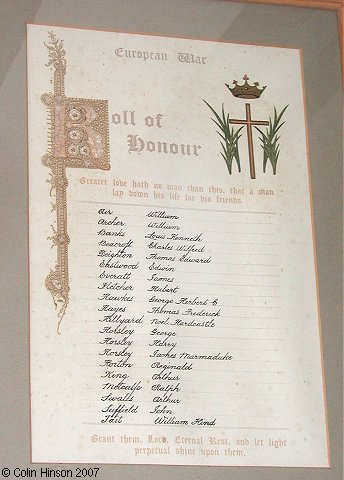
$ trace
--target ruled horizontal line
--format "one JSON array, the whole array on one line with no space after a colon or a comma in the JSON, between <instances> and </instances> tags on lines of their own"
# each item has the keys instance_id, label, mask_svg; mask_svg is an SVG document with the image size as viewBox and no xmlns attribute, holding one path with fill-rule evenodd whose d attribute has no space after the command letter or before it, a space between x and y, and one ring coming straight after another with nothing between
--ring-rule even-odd
<instances>
[{"instance_id":1,"label":"ruled horizontal line","mask_svg":"<svg viewBox=\"0 0 344 480\"><path fill-rule=\"evenodd\" d=\"M242 256L267 256L276 257L280 256L278 254L270 253L249 253L238 251L234 252L230 252L226 251L227 252L219 251L211 251L207 252L202 252L206 254L211 254L215 255L219 254L224 255L238 255L238 253ZM218 262L211 260L211 264L220 265L234 265L230 262ZM141 261L145 260L149 261L154 259L146 258L142 258ZM79 257L83 257L85 255L76 255ZM87 235L97 235L95 234L84 234ZM251 265L249 264L242 264L245 265ZM178 252L181 253L183 252Z\"/></svg>"},{"instance_id":2,"label":"ruled horizontal line","mask_svg":"<svg viewBox=\"0 0 344 480\"><path fill-rule=\"evenodd\" d=\"M232 242L231 240L230 245L246 245L267 246L278 246L281 244L277 243L272 243L250 242ZM203 242L205 242L208 244L223 244L228 245L228 242L217 241L213 241L208 239L204 239ZM130 248L139 250L147 249L149 245L145 245L143 246L138 246L130 247ZM140 240L144 241L151 240L144 237ZM85 254L81 256L92 256L90 255ZM213 252L212 251L208 249L209 254ZM166 238L162 240L171 240ZM178 253L183 253L182 251L178 251ZM184 241L184 242L188 242L188 240L184 240ZM242 232L237 235L242 235ZM178 240L180 241L178 242L182 242L183 240ZM208 252L203 252L203 253L207 253ZM134 240L137 241L137 239ZM119 243L121 242L116 242ZM98 245L93 245L96 246Z\"/></svg>"},{"instance_id":3,"label":"ruled horizontal line","mask_svg":"<svg viewBox=\"0 0 344 480\"><path fill-rule=\"evenodd\" d=\"M257 277L279 277L279 275L253 275L233 274L229 274L229 276L238 276ZM184 285L182 284L201 285L209 285L209 282L192 282L182 281L178 281L179 284ZM218 286L228 286L228 284L226 283L211 283L211 285ZM146 280L144 279L138 279L141 280Z\"/></svg>"},{"instance_id":4,"label":"ruled horizontal line","mask_svg":"<svg viewBox=\"0 0 344 480\"><path fill-rule=\"evenodd\" d=\"M265 393L245 392L225 392L221 389L221 395L229 395L250 396L285 396L289 397L289 393L282 393L284 394L278 393ZM218 393L220 392L214 391L201 391L197 390L197 391L183 389L183 393L193 393L209 395Z\"/></svg>"},{"instance_id":5,"label":"ruled horizontal line","mask_svg":"<svg viewBox=\"0 0 344 480\"><path fill-rule=\"evenodd\" d=\"M130 310L130 314L139 315L153 315L146 312L142 310ZM240 317L221 315L219 319L217 320L235 318L240 318ZM94 314L100 315L106 313L112 313L110 312L102 312L98 310L92 312ZM198 321L203 321L207 320L204 317L200 318L192 318L193 320ZM90 312L90 308L81 308L78 310L86 312ZM260 318L253 315L246 318L255 320L253 319ZM188 317L184 320L190 319L191 315L188 314L183 316ZM216 326L216 328L228 328L228 326L223 327L219 326L220 327ZM208 319L213 319L216 317L212 316L209 316ZM179 328L183 327L184 326L175 325ZM176 314L169 314L172 316L178 315ZM99 318L98 320L94 320L95 322L99 321L100 322ZM104 320L101 320L105 323L108 323ZM267 319L273 317L266 317ZM251 306L252 310L254 310L253 306L252 308Z\"/></svg>"},{"instance_id":6,"label":"ruled horizontal line","mask_svg":"<svg viewBox=\"0 0 344 480\"><path fill-rule=\"evenodd\" d=\"M237 295L231 294L221 294L222 297L249 298L274 298L278 299L282 297L279 295L247 295L235 294ZM131 290L132 293L139 293L151 295L150 294L156 295L158 293L164 293L162 292L156 292L145 290L140 290L136 289ZM109 290L105 288L100 290L98 287L80 287L80 289L85 290L97 290L100 294L102 290ZM182 292L179 296L194 295L198 295L201 293L193 292ZM217 292L216 293L212 292L202 292L201 295L208 296L215 296ZM110 289L114 293L120 294L120 290ZM88 300L92 298L88 297L78 297L82 300L84 299ZM217 306L227 306L224 304L217 304Z\"/></svg>"},{"instance_id":7,"label":"ruled horizontal line","mask_svg":"<svg viewBox=\"0 0 344 480\"><path fill-rule=\"evenodd\" d=\"M241 287L243 286L248 287L246 286L253 287L275 287L279 289L280 285L275 285L267 284L269 285L249 284L239 284L219 283L211 283L211 285L220 286L230 286ZM205 285L209 286L209 282L191 282L179 281L175 283L182 285L186 284L191 285ZM100 278L97 276L82 276L82 278L86 278L93 279ZM144 278L137 278L134 280L141 281L145 281L148 279ZM239 275L242 276L248 276L246 277L255 276L261 276L259 275ZM96 266L86 266L84 267L91 268L89 267L98 268L97 266ZM265 275L267 276L271 276L275 277L280 275ZM234 276L236 275L231 275Z\"/></svg>"},{"instance_id":8,"label":"ruled horizontal line","mask_svg":"<svg viewBox=\"0 0 344 480\"><path fill-rule=\"evenodd\" d=\"M265 427L226 427L222 426L220 427L215 425L213 426L207 425L206 428L215 429L221 428L221 430L261 430L270 431L268 430L275 431L289 431L289 428L283 428L275 427L271 428ZM181 428L181 425L170 425L166 424L162 425L150 424L132 424L124 423L126 424L116 425L116 429L118 426L129 427L159 427L174 427ZM92 425L103 426L107 425L113 428L113 424L94 423L90 422L83 422L84 425ZM205 428L204 426L192 425L192 428Z\"/></svg>"},{"instance_id":9,"label":"ruled horizontal line","mask_svg":"<svg viewBox=\"0 0 344 480\"><path fill-rule=\"evenodd\" d=\"M224 235L222 234L239 235L256 235L271 236L275 236L279 235L278 233L258 232L246 232L238 231L240 232L234 231L224 231L213 230L209 231L205 231L201 233L207 234L212 233L219 234ZM212 243L221 243L226 244L229 242L215 241L209 241Z\"/></svg>"},{"instance_id":10,"label":"ruled horizontal line","mask_svg":"<svg viewBox=\"0 0 344 480\"><path fill-rule=\"evenodd\" d=\"M185 379L182 375L178 382L187 382L187 385L192 384L216 384L221 385L221 391L219 392L215 390L204 392L201 391L200 393L211 393L209 394L218 393L226 393L223 389L223 380L212 380L205 378L194 380L190 378ZM261 392L248 391L246 392L227 392L227 394L240 395L265 395L269 396L284 395L288 395L285 393ZM119 379L114 379L98 376L93 376L89 375L82 378L87 382L91 380L93 384L95 379L102 383L109 381L114 381ZM155 381L150 379L143 379L142 376L137 377L134 375L130 375L130 380L135 382L136 381L143 381L147 382L146 388L148 384L149 391ZM189 390L185 390L182 386L181 389L182 391L188 393L198 393L198 389ZM94 389L97 387L87 387ZM182 372L178 372L178 375L183 373ZM240 382L240 386L245 384L241 383Z\"/></svg>"},{"instance_id":11,"label":"ruled horizontal line","mask_svg":"<svg viewBox=\"0 0 344 480\"><path fill-rule=\"evenodd\" d=\"M254 295L232 294L221 294L222 297L228 297L251 298L274 298L278 299L282 297L279 295ZM104 287L105 288L93 287L84 287L80 286L80 289L85 290L94 290L100 293L104 290L110 290L114 293L120 294L121 289L111 289ZM149 295L152 294L163 293L165 292L156 292L145 289L144 290L138 289L133 285L134 289L130 290L133 294L141 293ZM200 295L199 291L193 292L187 292L183 291L178 295L182 297L189 295ZM202 292L201 295L204 296L213 296L217 293L211 292ZM80 299L84 299L81 296ZM86 299L90 299L87 296Z\"/></svg>"},{"instance_id":12,"label":"ruled horizontal line","mask_svg":"<svg viewBox=\"0 0 344 480\"><path fill-rule=\"evenodd\" d=\"M220 319L247 319L254 320L258 319L273 320L281 320L281 318L280 317L260 316L253 316L255 315L249 316L231 316L221 315ZM222 327L220 326L216 326L216 328L230 328L227 326ZM91 320L88 322L100 322L100 320ZM85 309L81 308L80 310L87 311L89 312L89 309ZM150 315L150 314L145 313L145 314ZM97 311L99 314L101 313ZM178 325L175 326L179 327ZM265 327L268 328L270 327Z\"/></svg>"},{"instance_id":13,"label":"ruled horizontal line","mask_svg":"<svg viewBox=\"0 0 344 480\"><path fill-rule=\"evenodd\" d=\"M276 264L254 263L236 263L222 262L219 264L224 265L237 266L244 267L248 266L271 267L280 267L280 264ZM176 269L175 268L174 273L180 273L195 274L204 273L201 271L192 271L188 270L188 271ZM221 275L227 275L226 273L218 272L207 272L207 276L208 274ZM94 244L79 244L79 246L89 246L94 247L92 246L99 248L99 246ZM143 258L145 259L141 259L141 261L145 260L148 262L154 259L149 259ZM75 255L78 257L82 257L87 255ZM213 263L215 262L210 262Z\"/></svg>"},{"instance_id":14,"label":"ruled horizontal line","mask_svg":"<svg viewBox=\"0 0 344 480\"><path fill-rule=\"evenodd\" d=\"M233 348L231 346L230 350L231 352L235 351L236 352L258 352L262 353L267 352L284 352L284 349L257 349L249 348L251 349ZM240 373L244 372L245 373L288 373L286 372L275 372L253 371L234 371L226 369L220 369L216 368L216 371L220 371L232 373ZM140 355L134 354L132 358L145 358L149 361L153 361L148 359L151 358L144 355ZM95 356L99 357L99 353L97 352L95 353L81 353L81 355L86 356ZM214 368L210 370L208 369L193 368L193 370L203 372L209 371L213 372ZM175 361L184 361L187 359L172 359ZM147 368L151 367L144 367L140 365L139 369ZM212 360L207 360L210 361Z\"/></svg>"},{"instance_id":15,"label":"ruled horizontal line","mask_svg":"<svg viewBox=\"0 0 344 480\"><path fill-rule=\"evenodd\" d=\"M290 383L288 382L265 382L243 383L241 382L238 384L243 385L250 385L248 386L257 385L290 385Z\"/></svg>"},{"instance_id":16,"label":"ruled horizontal line","mask_svg":"<svg viewBox=\"0 0 344 480\"><path fill-rule=\"evenodd\" d=\"M288 382L253 382L247 383L240 381L236 383L240 386L246 385L252 387L250 386L259 385L269 385L284 386L288 386L291 384ZM100 364L87 365L83 365L82 363L81 367L86 368L84 367L91 368L100 368ZM151 367L147 367L141 366L136 368L143 369L147 369L151 370ZM227 370L220 370L216 369L216 372L223 372L227 373ZM201 371L214 372L214 370L199 370L197 371ZM199 380L189 380L187 381L194 382L201 381ZM216 381L206 380L208 381L206 382L218 382ZM142 379L142 376L137 378Z\"/></svg>"},{"instance_id":17,"label":"ruled horizontal line","mask_svg":"<svg viewBox=\"0 0 344 480\"><path fill-rule=\"evenodd\" d=\"M220 304L216 304L216 307L231 308L241 308L264 309L278 309L283 308L280 306L267 306L245 305L238 305ZM80 297L80 300L97 302L104 301L110 301L112 300L100 299L93 297ZM135 304L142 303L147 304L147 308L153 306L151 305L157 302L150 302L146 300L141 300L136 299L132 300ZM192 305L177 304L173 303L178 309L179 305L185 308L194 306ZM122 300L115 300L120 303ZM159 302L165 305L167 303ZM198 307L203 305L195 305ZM205 307L210 307L210 304ZM209 316L214 316L210 314Z\"/></svg>"},{"instance_id":18,"label":"ruled horizontal line","mask_svg":"<svg viewBox=\"0 0 344 480\"><path fill-rule=\"evenodd\" d=\"M230 242L230 245L255 245L274 246L279 246L279 244L277 243L269 243L251 242ZM209 240L203 240L208 242L207 243L226 244L228 245L228 242L214 241ZM242 235L242 233L237 234L240 235Z\"/></svg>"},{"instance_id":19,"label":"ruled horizontal line","mask_svg":"<svg viewBox=\"0 0 344 480\"><path fill-rule=\"evenodd\" d=\"M247 211L233 211L217 209L209 209L190 207L170 206L153 204L139 204L129 203L129 204L114 202L107 202L93 201L79 200L78 203L92 204L107 205L117 205L125 207L134 207L151 208L155 208L153 209L159 208L173 210L183 210L200 211L215 212L229 214L253 214L272 215L276 215L276 212Z\"/></svg>"},{"instance_id":20,"label":"ruled horizontal line","mask_svg":"<svg viewBox=\"0 0 344 480\"><path fill-rule=\"evenodd\" d=\"M281 338L273 338L245 337L224 337L222 338L228 341L233 340L254 341L285 341L285 339ZM108 345L106 344L102 344L98 342L82 342L83 345ZM217 351L220 349L217 347L208 347L206 348L210 351ZM192 345L178 346L181 348L192 348L193 343ZM143 344L140 345L136 343L136 347L145 347L145 348L149 345ZM117 347L119 346L117 345L113 345Z\"/></svg>"},{"instance_id":21,"label":"ruled horizontal line","mask_svg":"<svg viewBox=\"0 0 344 480\"><path fill-rule=\"evenodd\" d=\"M259 415L245 415L246 416L240 418L246 418L244 419L251 418L262 419L277 420L281 421L281 417L276 415L275 416ZM232 417L239 418L238 414L220 414L216 412L212 411L207 414L208 415L216 415L216 417L224 417L222 418ZM83 413L92 414L100 414L100 410L85 410L87 409L83 410ZM147 417L150 413L146 413Z\"/></svg>"},{"instance_id":22,"label":"ruled horizontal line","mask_svg":"<svg viewBox=\"0 0 344 480\"><path fill-rule=\"evenodd\" d=\"M248 222L243 221L239 222L235 221L227 221L223 219L219 220L205 219L187 218L187 222L215 223L223 224L224 223L228 225L264 225L279 226L278 223L266 221L267 222ZM118 213L114 212L114 215L119 215L123 217L149 218L154 220L154 217L141 216L143 214L131 214L126 212L122 213ZM90 211L86 212L78 212L78 214L93 215L102 215L95 211ZM212 211L222 213L232 213L224 210L210 210ZM185 219L179 217L178 219L166 219L169 220L179 220L184 221ZM172 211L174 207L155 207L158 208L168 208ZM118 205L122 205L126 207L131 206L130 204L116 204ZM155 220L165 220L162 218L155 218ZM195 209L196 212L203 211L199 209ZM276 212L272 212L271 214L276 215ZM143 204L138 206L145 207ZM80 200L79 203L83 203ZM93 202L95 204L99 202ZM234 213L239 213L237 212L231 212ZM189 209L188 207L184 209ZM126 224L129 226L131 224Z\"/></svg>"},{"instance_id":23,"label":"ruled horizontal line","mask_svg":"<svg viewBox=\"0 0 344 480\"><path fill-rule=\"evenodd\" d=\"M268 405L264 404L255 403L255 406L264 407L273 407L274 409L285 408L283 404L279 403L273 403L273 400L278 400L275 398L269 398L270 401ZM98 401L98 397L94 398L94 394L91 392L86 392L93 396L86 398L82 400L90 403L94 403ZM238 404L234 403L235 400L233 399L233 407L241 406L241 404L244 404L246 408L245 401L249 399L245 398L243 399L237 399L241 402ZM196 405L199 406L199 401L182 401L188 406ZM135 403L144 404L149 404L155 406L151 400L139 400ZM218 401L217 406L222 406L228 407L228 401L225 400L224 402ZM180 407L183 407L183 404L179 404ZM256 399L257 402L262 399ZM239 415L237 412L236 416L239 417ZM210 407L213 405L206 405Z\"/></svg>"},{"instance_id":24,"label":"ruled horizontal line","mask_svg":"<svg viewBox=\"0 0 344 480\"><path fill-rule=\"evenodd\" d=\"M189 335L180 335L179 332L176 336L176 338L180 339L185 338L210 339L231 339L231 337L227 337L222 335L220 336L211 336ZM283 328L273 327L237 327L227 326L221 328L240 330L283 330ZM141 333L135 332L135 336L146 336L150 337L155 336L148 333ZM99 330L95 330L97 331L83 331L80 333L87 334L96 334L100 333ZM174 328L174 325L170 325L170 327ZM151 328L155 325L150 325ZM177 324L176 327L178 327ZM92 323L94 322L93 320Z\"/></svg>"}]
</instances>

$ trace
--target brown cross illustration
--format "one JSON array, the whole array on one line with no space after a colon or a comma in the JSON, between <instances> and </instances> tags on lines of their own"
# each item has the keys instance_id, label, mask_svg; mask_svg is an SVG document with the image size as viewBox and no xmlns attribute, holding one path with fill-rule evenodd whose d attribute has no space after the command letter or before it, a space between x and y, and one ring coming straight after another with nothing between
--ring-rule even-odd
<instances>
[{"instance_id":1,"label":"brown cross illustration","mask_svg":"<svg viewBox=\"0 0 344 480\"><path fill-rule=\"evenodd\" d=\"M232 124L246 125L247 127L248 148L249 152L250 172L251 178L254 179L256 178L255 172L254 153L253 146L252 125L269 125L269 122L267 121L252 120L251 115L251 111L250 104L246 102L245 106L246 110L246 119L233 119L228 121Z\"/></svg>"}]
</instances>

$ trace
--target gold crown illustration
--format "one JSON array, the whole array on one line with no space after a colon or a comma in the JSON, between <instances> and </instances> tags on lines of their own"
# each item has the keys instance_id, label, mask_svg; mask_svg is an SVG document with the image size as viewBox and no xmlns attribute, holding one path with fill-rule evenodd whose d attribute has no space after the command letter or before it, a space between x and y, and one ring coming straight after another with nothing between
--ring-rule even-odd
<instances>
[{"instance_id":1,"label":"gold crown illustration","mask_svg":"<svg viewBox=\"0 0 344 480\"><path fill-rule=\"evenodd\" d=\"M245 74L243 78L245 82L243 85L238 85L238 82L235 80L233 81L234 87L230 88L228 84L225 84L227 87L235 97L247 99L255 99L260 97L263 92L266 88L266 86L262 87L262 89L258 89L259 83L255 82L253 86L248 83L249 77Z\"/></svg>"}]
</instances>

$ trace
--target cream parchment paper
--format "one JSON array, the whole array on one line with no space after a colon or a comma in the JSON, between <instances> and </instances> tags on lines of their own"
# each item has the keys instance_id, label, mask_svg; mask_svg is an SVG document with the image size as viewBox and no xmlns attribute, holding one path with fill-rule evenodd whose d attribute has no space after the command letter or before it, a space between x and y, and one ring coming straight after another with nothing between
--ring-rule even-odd
<instances>
[{"instance_id":1,"label":"cream parchment paper","mask_svg":"<svg viewBox=\"0 0 344 480\"><path fill-rule=\"evenodd\" d=\"M32 452L33 462L62 462L213 465L329 466L310 187L305 111L300 51L294 49L28 24L28 55L30 254L30 324Z\"/></svg>"}]
</instances>

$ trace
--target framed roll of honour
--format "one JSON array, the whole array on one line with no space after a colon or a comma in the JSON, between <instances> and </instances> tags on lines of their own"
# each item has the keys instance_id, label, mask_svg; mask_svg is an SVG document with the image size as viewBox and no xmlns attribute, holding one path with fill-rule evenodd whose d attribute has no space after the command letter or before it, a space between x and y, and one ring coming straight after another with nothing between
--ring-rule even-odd
<instances>
[{"instance_id":1,"label":"framed roll of honour","mask_svg":"<svg viewBox=\"0 0 344 480\"><path fill-rule=\"evenodd\" d=\"M286 46L233 43L227 41L38 24L27 24L29 134L30 278L30 322L32 457L34 462L63 462L235 466L330 466L314 239L302 55L300 49Z\"/></svg>"}]
</instances>

